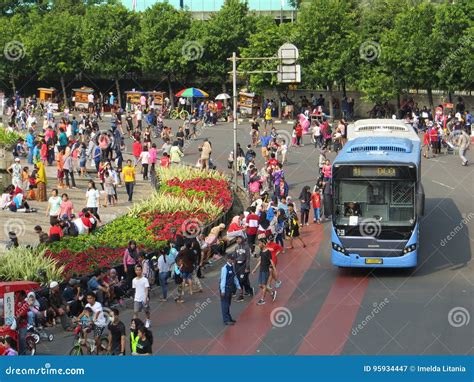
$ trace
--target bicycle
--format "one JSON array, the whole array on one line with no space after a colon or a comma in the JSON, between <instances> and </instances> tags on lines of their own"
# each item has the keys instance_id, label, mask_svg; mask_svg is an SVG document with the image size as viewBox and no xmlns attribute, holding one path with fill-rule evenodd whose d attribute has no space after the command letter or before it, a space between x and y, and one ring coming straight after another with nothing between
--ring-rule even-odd
<instances>
[{"instance_id":1,"label":"bicycle","mask_svg":"<svg viewBox=\"0 0 474 382\"><path fill-rule=\"evenodd\" d=\"M183 109L184 110L179 111L179 108L176 108L169 113L169 117L172 119L178 119L185 120L189 118L189 112Z\"/></svg>"},{"instance_id":2,"label":"bicycle","mask_svg":"<svg viewBox=\"0 0 474 382\"><path fill-rule=\"evenodd\" d=\"M73 346L70 350L68 354L73 356L92 355L96 353L96 343L94 338L86 338L84 335L83 324L79 323L74 330L74 339ZM98 354L103 355L108 354L108 347L109 343L107 335L102 334L99 341L99 349ZM94 325L92 323L87 329L86 327L87 332L93 332Z\"/></svg>"}]
</instances>

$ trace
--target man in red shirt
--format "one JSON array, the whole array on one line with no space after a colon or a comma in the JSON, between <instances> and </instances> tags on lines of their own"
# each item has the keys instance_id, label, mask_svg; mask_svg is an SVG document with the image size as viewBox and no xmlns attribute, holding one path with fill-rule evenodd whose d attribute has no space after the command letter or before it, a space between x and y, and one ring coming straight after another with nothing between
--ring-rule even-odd
<instances>
[{"instance_id":1,"label":"man in red shirt","mask_svg":"<svg viewBox=\"0 0 474 382\"><path fill-rule=\"evenodd\" d=\"M321 197L320 193L318 189L315 189L311 196L311 201L314 213L313 223L314 222L318 222L316 223L321 224L320 212L321 204Z\"/></svg>"},{"instance_id":2,"label":"man in red shirt","mask_svg":"<svg viewBox=\"0 0 474 382\"><path fill-rule=\"evenodd\" d=\"M259 216L254 212L256 211L255 206L249 208L249 213L246 218L245 222L247 238L248 238L248 243L250 247L252 253L254 253L254 251L256 239L259 223Z\"/></svg>"},{"instance_id":3,"label":"man in red shirt","mask_svg":"<svg viewBox=\"0 0 474 382\"><path fill-rule=\"evenodd\" d=\"M279 288L281 286L282 282L278 279L278 275L276 267L278 262L278 255L285 249L274 241L274 237L271 233L268 238L268 242L265 248L270 251L273 265L270 268L270 274L269 279L267 284L267 288L271 289L271 285L272 281L275 281L275 288ZM274 300L276 297L276 293L274 293L273 296Z\"/></svg>"}]
</instances>

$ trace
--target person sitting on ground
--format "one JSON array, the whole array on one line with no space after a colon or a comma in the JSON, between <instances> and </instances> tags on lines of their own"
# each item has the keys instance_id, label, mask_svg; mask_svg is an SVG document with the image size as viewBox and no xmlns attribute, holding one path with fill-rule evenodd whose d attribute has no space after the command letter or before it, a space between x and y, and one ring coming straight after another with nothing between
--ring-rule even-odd
<instances>
[{"instance_id":1,"label":"person sitting on ground","mask_svg":"<svg viewBox=\"0 0 474 382\"><path fill-rule=\"evenodd\" d=\"M50 242L54 242L62 240L61 239L64 235L60 222L61 221L57 221L52 224L49 232L49 238Z\"/></svg>"},{"instance_id":2,"label":"person sitting on ground","mask_svg":"<svg viewBox=\"0 0 474 382\"><path fill-rule=\"evenodd\" d=\"M60 287L58 282L52 281L49 287L49 307L47 311L48 322L54 326L56 324L56 320L58 317L64 330L70 330L70 324L68 316L69 307L67 305L60 291Z\"/></svg>"},{"instance_id":3,"label":"person sitting on ground","mask_svg":"<svg viewBox=\"0 0 474 382\"><path fill-rule=\"evenodd\" d=\"M37 225L34 228L35 233L38 235L39 243L39 244L43 244L51 242L50 241L48 234L43 231L41 226Z\"/></svg>"},{"instance_id":4,"label":"person sitting on ground","mask_svg":"<svg viewBox=\"0 0 474 382\"><path fill-rule=\"evenodd\" d=\"M96 296L97 301L98 301L103 305L109 298L109 287L103 280L106 274L106 270L100 269L102 270L96 270L93 275L89 280L87 284L89 292L93 292Z\"/></svg>"}]
</instances>

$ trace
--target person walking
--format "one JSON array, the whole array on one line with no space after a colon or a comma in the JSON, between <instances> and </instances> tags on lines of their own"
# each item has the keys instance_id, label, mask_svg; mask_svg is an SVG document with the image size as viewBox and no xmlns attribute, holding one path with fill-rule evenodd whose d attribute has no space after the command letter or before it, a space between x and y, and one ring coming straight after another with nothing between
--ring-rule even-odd
<instances>
[{"instance_id":1,"label":"person walking","mask_svg":"<svg viewBox=\"0 0 474 382\"><path fill-rule=\"evenodd\" d=\"M298 220L298 217L296 212L294 208L294 204L289 202L288 207L288 215L289 213L288 222L288 236L290 240L290 249L293 249L293 242L294 238L297 238L302 244L305 249L306 245L300 236Z\"/></svg>"},{"instance_id":2,"label":"person walking","mask_svg":"<svg viewBox=\"0 0 474 382\"><path fill-rule=\"evenodd\" d=\"M311 196L311 202L314 214L313 221L313 223L316 223L321 224L321 212L320 214L321 206L321 196L319 188L316 185Z\"/></svg>"},{"instance_id":3,"label":"person walking","mask_svg":"<svg viewBox=\"0 0 474 382\"><path fill-rule=\"evenodd\" d=\"M72 154L70 148L66 148L65 154L63 157L63 167L64 175L66 183L66 186L69 190L70 188L77 189L74 175L73 159ZM70 180L71 178L71 182L70 184Z\"/></svg>"},{"instance_id":4,"label":"person walking","mask_svg":"<svg viewBox=\"0 0 474 382\"><path fill-rule=\"evenodd\" d=\"M108 325L109 334L108 337L108 353L111 355L125 355L125 326L119 318L119 312L117 308L111 309L112 315L112 321Z\"/></svg>"},{"instance_id":5,"label":"person walking","mask_svg":"<svg viewBox=\"0 0 474 382\"><path fill-rule=\"evenodd\" d=\"M171 164L178 165L180 164L181 160L181 159L184 155L179 146L179 142L175 141L172 146L170 150L170 160Z\"/></svg>"},{"instance_id":6,"label":"person walking","mask_svg":"<svg viewBox=\"0 0 474 382\"><path fill-rule=\"evenodd\" d=\"M310 208L311 196L310 187L308 186L304 186L300 194L299 199L301 204L300 205L301 226L305 225L309 225L309 212Z\"/></svg>"},{"instance_id":7,"label":"person walking","mask_svg":"<svg viewBox=\"0 0 474 382\"><path fill-rule=\"evenodd\" d=\"M62 199L58 194L58 190L53 188L51 192L51 196L48 200L48 205L46 211L46 216L49 216L51 226L55 225L59 219L60 207L61 207Z\"/></svg>"},{"instance_id":8,"label":"person walking","mask_svg":"<svg viewBox=\"0 0 474 382\"><path fill-rule=\"evenodd\" d=\"M135 183L135 169L132 165L132 161L131 160L127 160L126 165L122 170L122 175L128 197L128 202L132 202L133 195Z\"/></svg>"},{"instance_id":9,"label":"person walking","mask_svg":"<svg viewBox=\"0 0 474 382\"><path fill-rule=\"evenodd\" d=\"M259 239L257 244L260 251L260 257L256 265L252 271L253 275L259 267L259 286L261 290L261 296L256 305L265 305L265 297L268 290L268 284L270 273L270 267L274 266L272 259L270 249L266 248L267 240L265 239ZM272 291L271 294L274 301L276 297L276 291Z\"/></svg>"},{"instance_id":10,"label":"person walking","mask_svg":"<svg viewBox=\"0 0 474 382\"><path fill-rule=\"evenodd\" d=\"M249 278L251 261L251 257L250 248L245 239L242 235L236 236L236 247L235 251L236 255L235 261L236 261L235 267L235 271L240 285L240 296L235 300L238 302L244 301L244 290L246 296L251 296L253 299L254 291L250 284Z\"/></svg>"},{"instance_id":11,"label":"person walking","mask_svg":"<svg viewBox=\"0 0 474 382\"><path fill-rule=\"evenodd\" d=\"M148 280L143 274L143 269L142 265L138 264L134 266L135 268L136 277L132 281L132 288L135 289L134 302L134 313L133 318L137 318L139 312L144 311L146 317L145 328L149 328L151 324L150 317L149 292L150 285Z\"/></svg>"},{"instance_id":12,"label":"person walking","mask_svg":"<svg viewBox=\"0 0 474 382\"><path fill-rule=\"evenodd\" d=\"M162 299L159 300L162 302L167 302L168 290L167 280L172 270L174 265L174 259L168 252L167 248L166 248L161 254L158 259L159 279L159 283L161 287L163 295Z\"/></svg>"},{"instance_id":13,"label":"person walking","mask_svg":"<svg viewBox=\"0 0 474 382\"><path fill-rule=\"evenodd\" d=\"M459 156L462 162L462 166L467 166L468 164L468 160L465 155L470 146L471 142L470 136L465 132L463 130L457 139L457 144L459 148Z\"/></svg>"},{"instance_id":14,"label":"person walking","mask_svg":"<svg viewBox=\"0 0 474 382\"><path fill-rule=\"evenodd\" d=\"M234 325L236 322L232 317L230 313L230 308L233 294L235 294L237 290L240 290L241 288L234 269L235 255L231 253L227 255L227 260L226 264L222 267L221 271L220 284L221 306L222 314L224 325Z\"/></svg>"},{"instance_id":15,"label":"person walking","mask_svg":"<svg viewBox=\"0 0 474 382\"><path fill-rule=\"evenodd\" d=\"M123 259L123 263L124 271L126 275L126 286L127 290L131 288L132 284L132 281L135 276L135 266L137 262L138 256L138 252L135 240L134 242L132 239L129 243L128 248L124 252Z\"/></svg>"},{"instance_id":16,"label":"person walking","mask_svg":"<svg viewBox=\"0 0 474 382\"><path fill-rule=\"evenodd\" d=\"M201 168L204 169L209 169L210 157L212 152L212 148L210 143L208 139L206 138L200 150L201 152L200 160L201 162Z\"/></svg>"}]
</instances>

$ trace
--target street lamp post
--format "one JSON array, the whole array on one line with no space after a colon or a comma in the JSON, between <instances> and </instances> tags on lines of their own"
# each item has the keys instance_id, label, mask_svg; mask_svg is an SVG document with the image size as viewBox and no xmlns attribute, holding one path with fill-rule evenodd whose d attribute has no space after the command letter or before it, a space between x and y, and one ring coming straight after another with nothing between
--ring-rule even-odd
<instances>
[{"instance_id":1,"label":"street lamp post","mask_svg":"<svg viewBox=\"0 0 474 382\"><path fill-rule=\"evenodd\" d=\"M234 184L237 190L237 180L238 182L237 173L237 125L237 83L237 59L236 52L233 52L232 59L232 63L233 93L233 145L234 146L233 155L234 162L233 171Z\"/></svg>"},{"instance_id":2,"label":"street lamp post","mask_svg":"<svg viewBox=\"0 0 474 382\"><path fill-rule=\"evenodd\" d=\"M301 81L300 66L295 64L298 57L298 50L293 44L284 44L279 48L278 56L270 57L237 57L236 52L233 52L232 57L227 59L228 61L232 61L232 66L233 98L233 168L233 179L236 188L238 180L237 159L238 155L237 150L237 104L238 100L237 87L237 74L261 74L265 73L272 74L277 74L278 82L281 83L293 83ZM258 61L279 61L278 70L257 70L237 71L237 60Z\"/></svg>"}]
</instances>

